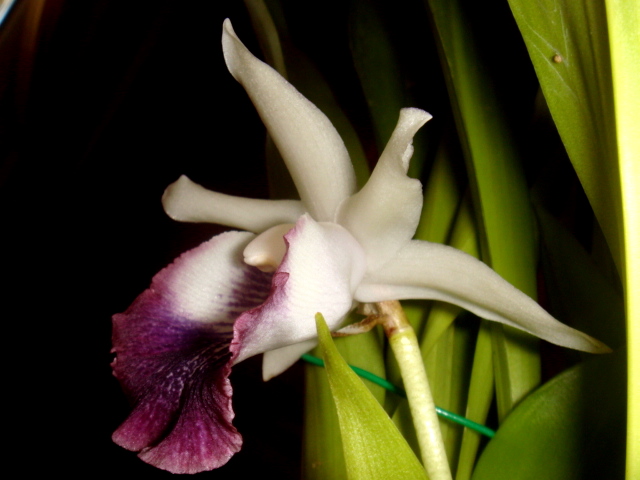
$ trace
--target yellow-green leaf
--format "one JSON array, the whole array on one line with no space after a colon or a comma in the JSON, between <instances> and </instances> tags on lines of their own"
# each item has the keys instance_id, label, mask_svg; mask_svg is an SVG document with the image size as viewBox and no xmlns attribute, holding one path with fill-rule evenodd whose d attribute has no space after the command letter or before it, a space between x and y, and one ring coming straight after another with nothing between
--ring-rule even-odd
<instances>
[{"instance_id":1,"label":"yellow-green leaf","mask_svg":"<svg viewBox=\"0 0 640 480\"><path fill-rule=\"evenodd\" d=\"M339 420L347 472L349 480L427 479L425 471L407 443L378 402L342 358L333 342L328 328L322 316L318 313L316 320L320 345Z\"/></svg>"},{"instance_id":2,"label":"yellow-green leaf","mask_svg":"<svg viewBox=\"0 0 640 480\"><path fill-rule=\"evenodd\" d=\"M596 357L573 368L556 377L529 396L515 408L499 429L482 454L474 472L472 480L556 480L621 479L624 474L624 437L618 434L625 424L624 406L624 351L615 354Z\"/></svg>"},{"instance_id":3,"label":"yellow-green leaf","mask_svg":"<svg viewBox=\"0 0 640 480\"><path fill-rule=\"evenodd\" d=\"M605 6L602 1L578 1L542 0L534 2L526 0L508 0L526 45L551 113L566 149L607 239L617 264L620 268L621 217L618 173L615 161L615 126L613 119L612 89Z\"/></svg>"}]
</instances>

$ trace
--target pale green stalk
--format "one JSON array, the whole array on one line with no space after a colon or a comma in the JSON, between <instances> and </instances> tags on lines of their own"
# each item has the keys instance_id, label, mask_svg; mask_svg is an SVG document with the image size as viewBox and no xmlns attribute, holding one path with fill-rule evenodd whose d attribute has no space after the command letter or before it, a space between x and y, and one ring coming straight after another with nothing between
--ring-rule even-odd
<instances>
[{"instance_id":1,"label":"pale green stalk","mask_svg":"<svg viewBox=\"0 0 640 480\"><path fill-rule=\"evenodd\" d=\"M467 397L468 379L471 372L473 337L474 332L460 322L452 322L428 355L422 354L434 400L437 406L452 412L460 413L464 412ZM463 430L459 425L439 415L440 428L452 475L455 476ZM433 311L448 305L434 305Z\"/></svg>"},{"instance_id":2,"label":"pale green stalk","mask_svg":"<svg viewBox=\"0 0 640 480\"><path fill-rule=\"evenodd\" d=\"M382 323L401 371L421 452L422 460L430 480L448 480L452 479L433 398L429 385L421 353L414 330L408 322L398 301L376 303L376 308L383 319Z\"/></svg>"}]
</instances>

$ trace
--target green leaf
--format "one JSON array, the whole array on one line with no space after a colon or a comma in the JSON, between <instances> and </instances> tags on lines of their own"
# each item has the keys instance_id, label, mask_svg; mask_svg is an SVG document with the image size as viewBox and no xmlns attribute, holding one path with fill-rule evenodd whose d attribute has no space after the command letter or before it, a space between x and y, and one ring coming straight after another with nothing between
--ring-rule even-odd
<instances>
[{"instance_id":1,"label":"green leaf","mask_svg":"<svg viewBox=\"0 0 640 480\"><path fill-rule=\"evenodd\" d=\"M358 0L351 1L350 42L355 67L371 112L372 120L374 124L373 132L378 150L382 152L396 125L400 109L406 106L405 99L406 90L400 75L396 74L400 70L396 53L378 6L369 2Z\"/></svg>"},{"instance_id":2,"label":"green leaf","mask_svg":"<svg viewBox=\"0 0 640 480\"><path fill-rule=\"evenodd\" d=\"M640 287L640 166L638 160L640 156L640 90L636 84L640 75L640 6L636 0L610 0L590 2L508 0L527 46L555 123L605 236L625 286L629 361L628 382L629 387L628 408L628 478L640 477L640 455L634 454L640 441L640 308L637 292Z\"/></svg>"},{"instance_id":3,"label":"green leaf","mask_svg":"<svg viewBox=\"0 0 640 480\"><path fill-rule=\"evenodd\" d=\"M321 314L316 314L316 321L320 345L339 420L347 472L349 480L394 479L427 479L425 471L404 438L400 434L378 402L342 358L333 342L328 328Z\"/></svg>"},{"instance_id":4,"label":"green leaf","mask_svg":"<svg viewBox=\"0 0 640 480\"><path fill-rule=\"evenodd\" d=\"M527 0L508 0L526 45L553 118L566 149L607 239L617 265L621 267L621 215L618 168L616 162L615 129L613 110L611 73L606 22L605 3L600 1L586 1L542 0L534 2Z\"/></svg>"},{"instance_id":5,"label":"green leaf","mask_svg":"<svg viewBox=\"0 0 640 480\"><path fill-rule=\"evenodd\" d=\"M455 176L453 161L452 135L446 135L440 143L432 167L424 187L424 201L420 219L415 235L416 239L439 243L447 243L460 203L461 195Z\"/></svg>"},{"instance_id":6,"label":"green leaf","mask_svg":"<svg viewBox=\"0 0 640 480\"><path fill-rule=\"evenodd\" d=\"M503 423L480 457L473 476L472 480L540 480L572 480L624 478L624 436L619 434L625 427L624 403L625 399L624 364L625 352L615 354L597 357L567 371L553 379L521 402Z\"/></svg>"},{"instance_id":7,"label":"green leaf","mask_svg":"<svg viewBox=\"0 0 640 480\"><path fill-rule=\"evenodd\" d=\"M346 468L338 419L330 387L324 370L315 366L307 365L305 369L304 424L303 432L304 436L302 454L303 478L310 480L323 480L328 479L343 480L348 478Z\"/></svg>"},{"instance_id":8,"label":"green leaf","mask_svg":"<svg viewBox=\"0 0 640 480\"><path fill-rule=\"evenodd\" d=\"M308 480L323 480L329 478L337 480L348 478L346 470L339 425L332 394L325 372L321 368L310 366L306 368L305 397L304 460L304 478ZM356 366L383 378L385 377L382 341L378 329L368 333L336 339L335 344L343 358L347 359L350 365ZM385 397L385 389L368 381L363 382L378 402L383 404Z\"/></svg>"},{"instance_id":9,"label":"green leaf","mask_svg":"<svg viewBox=\"0 0 640 480\"><path fill-rule=\"evenodd\" d=\"M606 5L612 66L616 132L622 203L622 216L624 224L624 270L622 274L626 292L627 337L628 353L628 379L627 478L640 478L640 454L637 447L640 443L640 302L637 293L640 289L640 160L640 89L637 82L640 77L640 4L635 0L605 0Z\"/></svg>"},{"instance_id":10,"label":"green leaf","mask_svg":"<svg viewBox=\"0 0 640 480\"><path fill-rule=\"evenodd\" d=\"M481 238L482 259L507 280L532 297L536 297L536 250L532 211L529 203L527 186L520 164L514 136L511 131L503 106L499 101L493 79L479 50L479 43L468 10L468 4L459 0L425 0L433 17L437 39L440 44L442 55L441 62L446 75L448 89L468 171ZM507 327L497 325L492 327L495 349L496 389L500 416L504 417L513 406L539 383L540 371L537 343L533 338Z\"/></svg>"}]
</instances>

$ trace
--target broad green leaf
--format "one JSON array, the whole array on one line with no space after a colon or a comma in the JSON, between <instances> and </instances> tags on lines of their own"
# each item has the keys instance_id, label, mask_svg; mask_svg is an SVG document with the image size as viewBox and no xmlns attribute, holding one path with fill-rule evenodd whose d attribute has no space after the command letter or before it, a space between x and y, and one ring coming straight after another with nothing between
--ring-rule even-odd
<instances>
[{"instance_id":1,"label":"broad green leaf","mask_svg":"<svg viewBox=\"0 0 640 480\"><path fill-rule=\"evenodd\" d=\"M473 28L461 0L425 0L433 17L437 39L440 43L442 55L441 62L445 71L450 98L469 173L475 208L481 233L482 258L507 280L532 297L536 297L535 254L536 250L532 215L526 183L521 168L513 136L493 85L492 79L480 54ZM539 382L540 372L539 360L535 339L502 326L494 326L496 387L499 411L502 417Z\"/></svg>"},{"instance_id":2,"label":"broad green leaf","mask_svg":"<svg viewBox=\"0 0 640 480\"><path fill-rule=\"evenodd\" d=\"M640 441L640 307L637 292L640 287L640 194L638 190L640 179L640 116L640 90L636 84L640 74L640 6L636 0L608 0L597 2L573 2L554 0L531 2L524 0L510 0L511 7L527 46L556 125L604 233L625 286L627 322L627 341L629 356L628 391L628 478L640 477L640 455L634 453Z\"/></svg>"},{"instance_id":3,"label":"broad green leaf","mask_svg":"<svg viewBox=\"0 0 640 480\"><path fill-rule=\"evenodd\" d=\"M334 342L340 353L345 360L350 365L367 371L381 378L386 379L384 357L382 353L384 349L383 334L380 329L375 329L369 332L348 337L336 338ZM385 394L386 392L384 388L365 379L364 383L381 405L384 404Z\"/></svg>"},{"instance_id":4,"label":"broad green leaf","mask_svg":"<svg viewBox=\"0 0 640 480\"><path fill-rule=\"evenodd\" d=\"M348 478L346 469L339 424L334 402L324 369L308 364L305 368L305 377L304 418L302 460L303 478L310 480L324 480L329 478L337 480L344 480Z\"/></svg>"},{"instance_id":5,"label":"broad green leaf","mask_svg":"<svg viewBox=\"0 0 640 480\"><path fill-rule=\"evenodd\" d=\"M541 208L538 213L545 246L547 251L545 266L550 303L556 316L577 328L594 335L608 344L615 350L624 350L625 338L624 306L621 294L604 277L586 252L561 224ZM635 460L638 443L633 443L628 447L630 474ZM617 408L621 411L615 413L624 417L625 403L621 401L606 408ZM621 428L617 433L617 441L621 444L626 432ZM623 376L624 365L617 365L622 370L611 374ZM627 478L637 478L634 473ZM607 474L601 478L613 478ZM632 402L631 395L628 402Z\"/></svg>"},{"instance_id":6,"label":"broad green leaf","mask_svg":"<svg viewBox=\"0 0 640 480\"><path fill-rule=\"evenodd\" d=\"M606 21L605 3L601 1L586 1L542 0L534 2L526 0L508 0L528 50L550 110L566 149L604 232L619 268L621 264L621 238L622 226L618 169L616 162L615 129L612 95L611 72Z\"/></svg>"},{"instance_id":7,"label":"broad green leaf","mask_svg":"<svg viewBox=\"0 0 640 480\"><path fill-rule=\"evenodd\" d=\"M377 401L340 355L332 339L328 327L319 313L316 320L320 345L339 420L347 472L349 480L396 479L427 479L424 469L405 440Z\"/></svg>"},{"instance_id":8,"label":"broad green leaf","mask_svg":"<svg viewBox=\"0 0 640 480\"><path fill-rule=\"evenodd\" d=\"M537 480L541 479L552 480L618 479L624 476L624 436L620 435L625 426L624 404L625 400L624 351L615 354L596 357L557 376L521 402L501 425L495 436L489 443L480 458L473 475L472 480Z\"/></svg>"},{"instance_id":9,"label":"broad green leaf","mask_svg":"<svg viewBox=\"0 0 640 480\"><path fill-rule=\"evenodd\" d=\"M307 366L305 376L305 417L303 466L305 479L311 480L315 479L322 480L329 478L337 480L347 478L341 435L332 394L324 369L313 366ZM364 369L380 377L385 378L382 342L377 330L363 334L335 339L335 344L343 358L348 359L349 364ZM368 381L363 382L380 405L384 402L385 392L383 388Z\"/></svg>"}]
</instances>

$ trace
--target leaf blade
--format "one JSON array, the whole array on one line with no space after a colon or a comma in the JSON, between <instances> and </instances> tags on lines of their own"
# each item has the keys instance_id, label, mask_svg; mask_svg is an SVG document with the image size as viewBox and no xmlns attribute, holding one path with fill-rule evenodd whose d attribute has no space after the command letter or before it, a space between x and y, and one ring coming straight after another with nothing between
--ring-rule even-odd
<instances>
[{"instance_id":1,"label":"leaf blade","mask_svg":"<svg viewBox=\"0 0 640 480\"><path fill-rule=\"evenodd\" d=\"M427 479L425 471L407 443L379 404L360 380L341 357L331 338L330 333L322 317L319 313L316 318L320 345L329 381L336 405L340 426L348 476L351 480L403 478L410 479Z\"/></svg>"}]
</instances>

